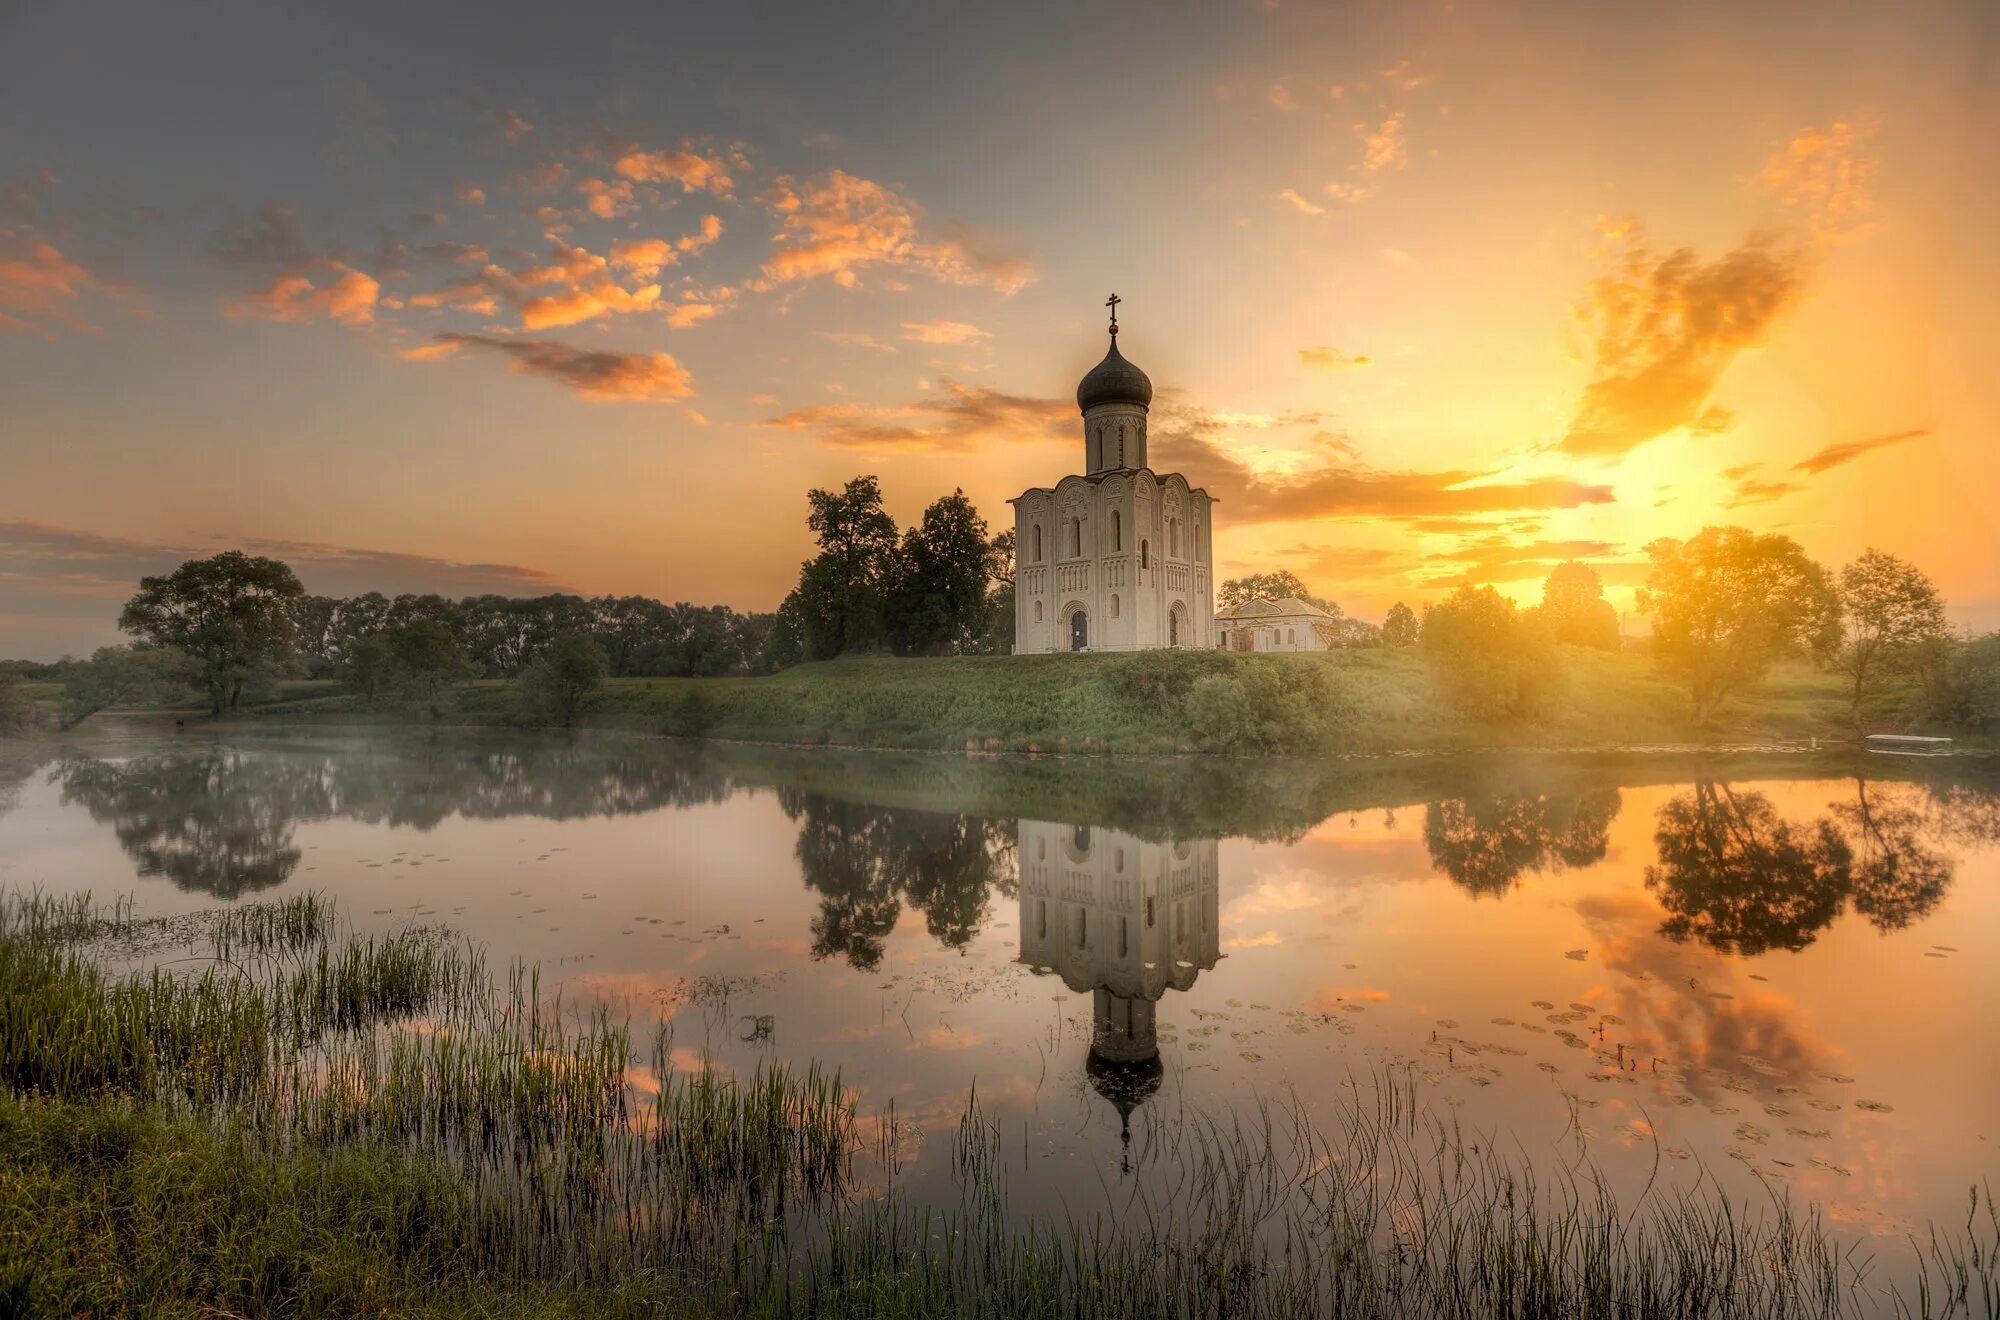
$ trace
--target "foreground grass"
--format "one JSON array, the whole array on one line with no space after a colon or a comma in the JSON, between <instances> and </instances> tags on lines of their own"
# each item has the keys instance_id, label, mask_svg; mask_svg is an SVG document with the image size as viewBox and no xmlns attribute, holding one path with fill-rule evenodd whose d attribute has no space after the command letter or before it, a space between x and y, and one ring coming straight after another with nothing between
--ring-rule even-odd
<instances>
[{"instance_id":1,"label":"foreground grass","mask_svg":"<svg viewBox=\"0 0 2000 1320\"><path fill-rule=\"evenodd\" d=\"M870 1151L839 1079L775 1068L744 1079L671 1072L664 1041L637 1052L623 1026L562 1012L524 967L494 985L473 974L481 959L422 932L373 943L342 935L328 906L310 896L166 930L213 960L177 979L157 969L110 974L101 961L160 943L160 927L117 909L0 895L0 1314L1187 1317L1340 1315L1669 1316L1991 1315L2000 1305L2000 1221L1977 1192L1967 1222L1932 1233L1879 1273L1785 1203L1738 1207L1707 1184L1620 1205L1576 1149L1546 1182L1425 1109L1410 1081L1391 1069L1333 1108L1329 1128L1269 1107L1223 1121L1179 1111L1142 1121L1134 1154L1149 1190L1119 1207L1053 1223L1009 1211L1009 1171L1026 1163L972 1098L949 1145L957 1204L918 1208L854 1175ZM876 1169L897 1167L894 1117L877 1129Z\"/></svg>"},{"instance_id":2,"label":"foreground grass","mask_svg":"<svg viewBox=\"0 0 2000 1320\"><path fill-rule=\"evenodd\" d=\"M1704 730L1687 723L1687 698L1646 656L1564 649L1562 694L1542 718L1523 721L1494 718L1447 702L1422 657L1409 650L1381 649L1286 655L1172 652L933 659L851 657L757 678L613 679L592 697L583 723L650 733L786 743L1000 751L1159 753L1449 752L1501 748L1545 748L1834 741L1852 736L1840 679L1803 666L1783 667ZM370 706L330 685L299 685L252 716L362 722L405 722L414 716L390 702ZM508 684L484 681L456 693L450 723L509 724L524 719Z\"/></svg>"}]
</instances>

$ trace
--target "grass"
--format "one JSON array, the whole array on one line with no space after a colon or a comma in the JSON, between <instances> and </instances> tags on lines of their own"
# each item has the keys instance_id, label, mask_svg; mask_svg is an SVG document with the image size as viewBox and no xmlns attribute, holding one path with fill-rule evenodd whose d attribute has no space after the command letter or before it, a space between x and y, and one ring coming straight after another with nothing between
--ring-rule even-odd
<instances>
[{"instance_id":1,"label":"grass","mask_svg":"<svg viewBox=\"0 0 2000 1320\"><path fill-rule=\"evenodd\" d=\"M1536 1171L1425 1109L1404 1070L1356 1080L1321 1128L1297 1109L1265 1106L1223 1120L1161 1106L1136 1126L1133 1160L1144 1175L1120 1207L1052 1221L1013 1212L1008 1178L1027 1161L971 1097L950 1143L956 1203L916 1206L894 1191L898 1130L891 1114L874 1155L890 1190L869 1194L856 1162L869 1158L851 1097L836 1075L773 1066L742 1078L673 1068L664 1034L637 1049L625 1024L566 1010L525 966L490 980L477 953L428 933L413 942L356 939L316 896L232 912L207 924L207 957L113 975L98 960L142 943L149 926L121 908L0 894L0 1314L320 1315L1223 1316L1363 1315L1668 1316L1993 1315L2000 1306L2000 1218L1976 1190L1965 1223L1941 1228L1890 1262L1900 1291L1790 1204L1733 1205L1707 1183L1618 1203L1578 1145ZM291 1027L303 1007L330 1003L315 1035Z\"/></svg>"},{"instance_id":2,"label":"grass","mask_svg":"<svg viewBox=\"0 0 2000 1320\"><path fill-rule=\"evenodd\" d=\"M1492 748L1758 744L1851 738L1840 678L1800 665L1782 667L1703 731L1688 725L1686 696L1648 657L1564 648L1562 696L1541 720L1512 721L1465 711L1442 698L1432 672L1415 651L1388 649L1261 655L1182 652L929 659L850 657L756 678L613 679L591 698L584 723L650 733L815 745L1030 752L1186 753L1458 752ZM362 722L407 721L410 714L392 706L370 707L324 683L254 709L253 716ZM504 725L519 718L511 687L489 680L458 691L449 722Z\"/></svg>"}]
</instances>

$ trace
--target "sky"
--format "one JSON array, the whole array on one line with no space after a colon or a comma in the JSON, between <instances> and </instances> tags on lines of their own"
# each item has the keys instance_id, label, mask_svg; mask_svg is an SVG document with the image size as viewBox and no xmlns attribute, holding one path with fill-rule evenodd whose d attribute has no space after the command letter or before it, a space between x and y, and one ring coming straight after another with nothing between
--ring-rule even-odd
<instances>
[{"instance_id":1,"label":"sky","mask_svg":"<svg viewBox=\"0 0 2000 1320\"><path fill-rule=\"evenodd\" d=\"M280 556L313 592L616 593L773 609L810 552L805 493L873 472L900 522L961 487L998 531L1011 497L1082 467L1074 383L1104 353L1104 299L1120 295L1121 349L1154 380L1151 458L1215 495L1218 578L1285 567L1363 619L1485 582L1528 604L1554 564L1591 562L1622 612L1645 577L1646 544L1723 523L1784 532L1832 567L1874 545L1930 572L1964 626L2000 626L1999 230L2000 8L1989 0L1631 5L1568 3L809 5L229 3L171 6L26 0L0 9L0 654L48 658L117 641L115 613L140 576L227 547Z\"/></svg>"}]
</instances>

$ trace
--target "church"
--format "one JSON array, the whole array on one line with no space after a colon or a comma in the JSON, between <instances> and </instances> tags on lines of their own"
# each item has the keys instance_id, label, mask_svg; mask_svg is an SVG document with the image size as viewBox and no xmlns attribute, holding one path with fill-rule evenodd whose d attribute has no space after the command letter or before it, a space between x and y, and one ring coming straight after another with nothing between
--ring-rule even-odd
<instances>
[{"instance_id":1,"label":"church","mask_svg":"<svg viewBox=\"0 0 2000 1320\"><path fill-rule=\"evenodd\" d=\"M1153 390L1148 376L1119 353L1116 294L1109 299L1111 344L1105 358L1085 375L1076 390L1085 447L1084 472L1065 476L1051 488L1031 488L1016 499L1015 653L1122 651L1168 647L1206 648L1214 645L1211 497L1177 473L1157 474L1148 466L1147 425Z\"/></svg>"}]
</instances>

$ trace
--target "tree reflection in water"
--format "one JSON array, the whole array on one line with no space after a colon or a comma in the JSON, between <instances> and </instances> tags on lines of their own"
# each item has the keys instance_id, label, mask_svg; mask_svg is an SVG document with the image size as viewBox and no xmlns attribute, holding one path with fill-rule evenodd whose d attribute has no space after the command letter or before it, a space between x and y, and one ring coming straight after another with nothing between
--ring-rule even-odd
<instances>
[{"instance_id":1,"label":"tree reflection in water","mask_svg":"<svg viewBox=\"0 0 2000 1320\"><path fill-rule=\"evenodd\" d=\"M1433 801L1426 807L1424 840L1432 865L1475 896L1502 895L1528 871L1543 873L1593 865L1606 856L1609 826L1622 806L1617 788L1599 788L1566 795L1526 794Z\"/></svg>"},{"instance_id":2,"label":"tree reflection in water","mask_svg":"<svg viewBox=\"0 0 2000 1320\"><path fill-rule=\"evenodd\" d=\"M812 924L814 958L841 957L858 969L874 969L882 958L884 941L894 928L905 902L923 913L929 933L947 948L964 948L983 920L990 891L1013 892L1013 824L967 815L914 809L869 806L782 787L778 792L786 813L801 826L796 851L805 884L820 894L821 911Z\"/></svg>"},{"instance_id":3,"label":"tree reflection in water","mask_svg":"<svg viewBox=\"0 0 2000 1320\"><path fill-rule=\"evenodd\" d=\"M1725 952L1754 955L1777 949L1797 951L1808 946L1849 904L1880 931L1898 930L1929 914L1948 892L1955 862L1932 843L1949 840L1957 829L1947 798L1915 785L1871 783L1856 779L1853 800L1832 804L1828 814L1808 821L1786 820L1763 793L1733 790L1726 782L1704 780L1660 808L1657 832L1658 862L1646 868L1646 883L1669 913L1661 932L1676 940L1694 939Z\"/></svg>"},{"instance_id":4,"label":"tree reflection in water","mask_svg":"<svg viewBox=\"0 0 2000 1320\"><path fill-rule=\"evenodd\" d=\"M336 817L429 830L448 818L496 819L524 815L561 819L629 814L720 801L736 786L693 748L669 745L639 753L555 741L503 746L489 742L392 740L379 746L343 746L323 751L205 746L119 760L76 755L56 765L64 802L83 806L95 820L109 824L142 876L163 876L180 888L231 899L281 883L293 873L303 855L293 839L297 822Z\"/></svg>"}]
</instances>

